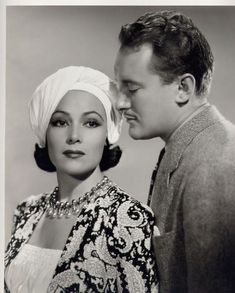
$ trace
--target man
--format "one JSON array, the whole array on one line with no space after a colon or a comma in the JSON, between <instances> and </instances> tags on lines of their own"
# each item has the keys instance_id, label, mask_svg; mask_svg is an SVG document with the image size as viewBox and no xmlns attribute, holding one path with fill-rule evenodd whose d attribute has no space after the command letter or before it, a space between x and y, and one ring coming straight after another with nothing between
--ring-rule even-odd
<instances>
[{"instance_id":1,"label":"man","mask_svg":"<svg viewBox=\"0 0 235 293\"><path fill-rule=\"evenodd\" d=\"M211 82L214 64L214 59L208 42L199 30L188 17L173 11L164 11L155 13L148 13L141 17L135 22L122 27L119 37L121 44L115 64L115 72L120 91L120 96L116 106L123 112L129 125L129 135L135 139L150 139L156 137L162 138L165 143L165 153L158 168L150 201L150 205L156 215L156 224L161 234L154 237L154 246L158 267L161 293L196 292L194 293L235 292L235 127L220 114L216 108L208 103L207 98Z\"/></svg>"}]
</instances>

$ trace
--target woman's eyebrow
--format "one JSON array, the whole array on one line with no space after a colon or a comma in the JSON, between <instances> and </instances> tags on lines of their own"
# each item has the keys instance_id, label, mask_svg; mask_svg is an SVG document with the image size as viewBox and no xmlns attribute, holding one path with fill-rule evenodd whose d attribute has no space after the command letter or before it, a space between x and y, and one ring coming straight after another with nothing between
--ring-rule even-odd
<instances>
[{"instance_id":1,"label":"woman's eyebrow","mask_svg":"<svg viewBox=\"0 0 235 293\"><path fill-rule=\"evenodd\" d=\"M96 114L104 121L104 119L101 114L96 111L92 110L94 111L88 111L83 113L83 115Z\"/></svg>"},{"instance_id":2,"label":"woman's eyebrow","mask_svg":"<svg viewBox=\"0 0 235 293\"><path fill-rule=\"evenodd\" d=\"M62 113L60 114L71 115L67 112L62 110L56 110L56 111L52 113L52 117L54 114L58 114L59 112L59 114Z\"/></svg>"},{"instance_id":3,"label":"woman's eyebrow","mask_svg":"<svg viewBox=\"0 0 235 293\"><path fill-rule=\"evenodd\" d=\"M87 111L82 114L84 116L86 116L90 114L94 114L98 115L104 122L104 119L101 114L96 111L92 110L93 111ZM52 115L52 116L56 114L63 114L69 116L70 116L70 113L62 110L56 110Z\"/></svg>"}]
</instances>

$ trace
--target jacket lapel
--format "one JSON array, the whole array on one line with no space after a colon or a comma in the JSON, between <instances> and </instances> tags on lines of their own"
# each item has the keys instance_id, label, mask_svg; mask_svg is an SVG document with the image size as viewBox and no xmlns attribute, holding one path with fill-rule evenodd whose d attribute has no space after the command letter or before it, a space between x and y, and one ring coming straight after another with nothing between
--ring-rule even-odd
<instances>
[{"instance_id":1,"label":"jacket lapel","mask_svg":"<svg viewBox=\"0 0 235 293\"><path fill-rule=\"evenodd\" d=\"M220 115L214 106L206 105L204 109L180 127L172 136L166 145L166 152L163 158L158 171L155 182L154 187L154 192L151 204L151 208L152 208L156 216L156 224L161 232L159 233L164 233L164 229L167 215L168 215L168 209L172 202L174 193L170 191L170 184L171 178L173 174L177 169L179 165L183 155L188 146L192 143L193 139L204 130L214 124L220 121Z\"/></svg>"},{"instance_id":2,"label":"jacket lapel","mask_svg":"<svg viewBox=\"0 0 235 293\"><path fill-rule=\"evenodd\" d=\"M45 196L41 196L40 199L34 200L30 198L26 200L23 204L19 205L17 212L20 214L16 215L15 230L12 235L6 250L5 259L5 266L6 268L17 255L25 243L27 243L35 228L44 212L46 207L44 203L45 203Z\"/></svg>"}]
</instances>

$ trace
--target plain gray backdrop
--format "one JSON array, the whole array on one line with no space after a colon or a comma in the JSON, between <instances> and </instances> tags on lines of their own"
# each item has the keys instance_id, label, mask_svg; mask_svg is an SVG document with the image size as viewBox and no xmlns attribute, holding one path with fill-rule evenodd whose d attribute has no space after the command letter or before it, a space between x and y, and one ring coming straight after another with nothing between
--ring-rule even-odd
<instances>
[{"instance_id":1,"label":"plain gray backdrop","mask_svg":"<svg viewBox=\"0 0 235 293\"><path fill-rule=\"evenodd\" d=\"M204 34L211 45L215 58L216 63L210 98L210 102L218 107L223 114L230 120L235 122L234 74L235 62L235 7L200 7L196 6L188 7L172 6L168 7L152 6L112 6L108 7L102 6L57 6L13 6L7 7L6 22L6 50L7 54L6 67L6 160L5 204L6 210L5 235L8 242L10 235L13 212L18 202L32 194L36 194L53 189L56 184L55 175L44 172L36 167L33 157L34 145L36 140L29 125L27 104L34 90L45 77L62 67L70 65L79 65L88 66L102 71L113 78L113 66L118 47L118 34L122 25L134 20L145 12L163 9L172 9L179 10L190 16ZM147 141L134 141L128 135L128 128L125 123L119 144L124 151L119 165L107 173L115 182L137 199L146 203L151 173L163 143L159 138Z\"/></svg>"}]
</instances>

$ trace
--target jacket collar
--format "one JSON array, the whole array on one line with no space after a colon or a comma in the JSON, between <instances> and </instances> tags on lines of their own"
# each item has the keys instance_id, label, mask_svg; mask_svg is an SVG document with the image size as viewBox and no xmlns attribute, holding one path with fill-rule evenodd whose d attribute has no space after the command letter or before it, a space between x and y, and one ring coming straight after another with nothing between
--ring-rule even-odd
<instances>
[{"instance_id":1,"label":"jacket collar","mask_svg":"<svg viewBox=\"0 0 235 293\"><path fill-rule=\"evenodd\" d=\"M19 252L23 246L28 241L45 210L46 209L45 194L39 198L41 199L28 198L25 202L20 205L19 215L17 215L17 219L15 225L17 225L13 234L12 235L7 247L5 255L5 267L7 267L16 256Z\"/></svg>"},{"instance_id":2,"label":"jacket collar","mask_svg":"<svg viewBox=\"0 0 235 293\"><path fill-rule=\"evenodd\" d=\"M168 169L168 173L172 172L177 168L180 161L182 155L187 147L197 135L207 128L214 124L220 120L220 115L218 111L215 107L210 105L206 105L201 111L186 122L173 133L166 145L166 152L164 160Z\"/></svg>"}]
</instances>

